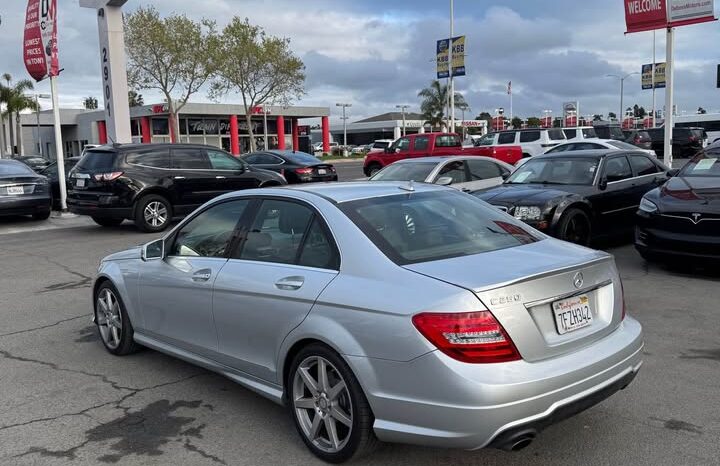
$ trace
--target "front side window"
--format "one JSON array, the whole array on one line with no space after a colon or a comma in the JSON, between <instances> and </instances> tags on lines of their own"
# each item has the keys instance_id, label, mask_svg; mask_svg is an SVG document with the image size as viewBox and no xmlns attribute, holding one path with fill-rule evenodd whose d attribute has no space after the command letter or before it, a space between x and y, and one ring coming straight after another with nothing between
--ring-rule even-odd
<instances>
[{"instance_id":1,"label":"front side window","mask_svg":"<svg viewBox=\"0 0 720 466\"><path fill-rule=\"evenodd\" d=\"M204 149L186 148L178 148L172 150L172 168L177 169L210 169L211 167L206 151Z\"/></svg>"},{"instance_id":2,"label":"front side window","mask_svg":"<svg viewBox=\"0 0 720 466\"><path fill-rule=\"evenodd\" d=\"M651 160L649 158L642 155L629 155L630 162L635 170L637 176L641 176L653 174L657 173L659 170L658 166Z\"/></svg>"},{"instance_id":3,"label":"front side window","mask_svg":"<svg viewBox=\"0 0 720 466\"><path fill-rule=\"evenodd\" d=\"M197 257L223 257L237 225L249 203L248 199L240 199L221 203L213 206L199 214L180 229L175 238L173 245L170 249L170 255L174 256Z\"/></svg>"},{"instance_id":4,"label":"front side window","mask_svg":"<svg viewBox=\"0 0 720 466\"><path fill-rule=\"evenodd\" d=\"M498 144L514 144L515 140L515 132L507 132L505 133L500 133L498 137Z\"/></svg>"},{"instance_id":5,"label":"front side window","mask_svg":"<svg viewBox=\"0 0 720 466\"><path fill-rule=\"evenodd\" d=\"M456 135L442 135L436 137L435 143L435 147L462 147L462 142L460 137Z\"/></svg>"},{"instance_id":6,"label":"front side window","mask_svg":"<svg viewBox=\"0 0 720 466\"><path fill-rule=\"evenodd\" d=\"M479 139L475 144L477 146L490 146L494 144L495 135L496 134L492 133L484 136Z\"/></svg>"},{"instance_id":7,"label":"front side window","mask_svg":"<svg viewBox=\"0 0 720 466\"><path fill-rule=\"evenodd\" d=\"M216 151L212 150L208 150L207 154L211 164L212 168L218 170L241 170L245 168L242 162L224 152Z\"/></svg>"},{"instance_id":8,"label":"front side window","mask_svg":"<svg viewBox=\"0 0 720 466\"><path fill-rule=\"evenodd\" d=\"M401 265L476 254L528 244L542 239L529 231L526 226L507 217L479 200L461 193L450 190L439 193L431 192L377 197L342 203L339 207L388 258Z\"/></svg>"},{"instance_id":9,"label":"front side window","mask_svg":"<svg viewBox=\"0 0 720 466\"><path fill-rule=\"evenodd\" d=\"M620 181L632 177L632 171L629 163L625 155L620 157L614 157L607 160L605 168L605 177L608 182Z\"/></svg>"},{"instance_id":10,"label":"front side window","mask_svg":"<svg viewBox=\"0 0 720 466\"><path fill-rule=\"evenodd\" d=\"M397 140L397 142L393 144L394 149L398 150L401 152L406 152L408 151L410 146L410 142L408 138L401 138Z\"/></svg>"}]
</instances>

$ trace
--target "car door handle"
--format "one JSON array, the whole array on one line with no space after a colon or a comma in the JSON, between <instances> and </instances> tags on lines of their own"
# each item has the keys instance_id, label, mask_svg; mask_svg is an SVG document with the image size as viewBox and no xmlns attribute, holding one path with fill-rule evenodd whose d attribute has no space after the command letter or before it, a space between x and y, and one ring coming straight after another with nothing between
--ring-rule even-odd
<instances>
[{"instance_id":1,"label":"car door handle","mask_svg":"<svg viewBox=\"0 0 720 466\"><path fill-rule=\"evenodd\" d=\"M201 282L208 281L211 277L211 270L209 269L202 269L193 273L192 278L193 281L197 282Z\"/></svg>"},{"instance_id":2,"label":"car door handle","mask_svg":"<svg viewBox=\"0 0 720 466\"><path fill-rule=\"evenodd\" d=\"M219 179L226 179L226 177L225 176L221 176L219 175L214 178Z\"/></svg>"},{"instance_id":3,"label":"car door handle","mask_svg":"<svg viewBox=\"0 0 720 466\"><path fill-rule=\"evenodd\" d=\"M183 180L186 178L183 176L174 176L174 179L177 180Z\"/></svg>"},{"instance_id":4,"label":"car door handle","mask_svg":"<svg viewBox=\"0 0 720 466\"><path fill-rule=\"evenodd\" d=\"M275 283L275 287L281 290L296 290L302 287L304 283L304 277L300 276L289 276L279 280Z\"/></svg>"}]
</instances>

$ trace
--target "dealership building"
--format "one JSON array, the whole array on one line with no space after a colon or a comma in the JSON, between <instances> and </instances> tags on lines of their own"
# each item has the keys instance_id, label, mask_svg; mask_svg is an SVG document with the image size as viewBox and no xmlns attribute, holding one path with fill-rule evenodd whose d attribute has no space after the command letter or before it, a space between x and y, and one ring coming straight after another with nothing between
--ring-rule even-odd
<instances>
[{"instance_id":1,"label":"dealership building","mask_svg":"<svg viewBox=\"0 0 720 466\"><path fill-rule=\"evenodd\" d=\"M244 106L232 104L188 103L178 116L179 124L179 134L175 135L170 123L166 105L151 105L132 107L130 111L132 139L137 143L181 142L213 145L237 155L250 151L250 137ZM251 120L253 135L258 149L265 148L265 134L270 149L289 149L310 151L310 128L300 120L320 118L321 138L328 148L330 139L329 107L277 106L266 106L253 109ZM86 145L113 143L108 139L104 110L61 109L60 118L63 150L66 157L79 156ZM46 157L56 155L52 110L36 113L22 114L20 120L21 129L19 138L15 137L26 155L42 154ZM1 130L3 153L8 155L10 143L8 121L4 119ZM17 132L13 121L13 132Z\"/></svg>"}]
</instances>

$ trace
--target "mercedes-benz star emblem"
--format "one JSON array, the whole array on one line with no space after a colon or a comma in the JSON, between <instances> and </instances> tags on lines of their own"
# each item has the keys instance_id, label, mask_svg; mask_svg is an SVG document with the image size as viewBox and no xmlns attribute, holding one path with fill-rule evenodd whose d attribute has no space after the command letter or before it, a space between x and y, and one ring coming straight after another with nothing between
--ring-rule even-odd
<instances>
[{"instance_id":1,"label":"mercedes-benz star emblem","mask_svg":"<svg viewBox=\"0 0 720 466\"><path fill-rule=\"evenodd\" d=\"M692 213L691 216L693 218L693 222L696 223L698 223L702 214L700 213Z\"/></svg>"},{"instance_id":2,"label":"mercedes-benz star emblem","mask_svg":"<svg viewBox=\"0 0 720 466\"><path fill-rule=\"evenodd\" d=\"M574 276L573 278L573 282L574 286L578 289L582 287L584 282L584 278L582 273L581 272L577 272Z\"/></svg>"}]
</instances>

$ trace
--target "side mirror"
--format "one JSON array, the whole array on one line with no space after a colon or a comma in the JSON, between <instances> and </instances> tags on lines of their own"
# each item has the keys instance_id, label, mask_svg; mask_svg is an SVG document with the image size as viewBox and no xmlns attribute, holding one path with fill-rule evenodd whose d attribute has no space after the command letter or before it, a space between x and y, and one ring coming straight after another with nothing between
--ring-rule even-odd
<instances>
[{"instance_id":1,"label":"side mirror","mask_svg":"<svg viewBox=\"0 0 720 466\"><path fill-rule=\"evenodd\" d=\"M598 185L598 188L602 191L606 190L608 185L608 182L606 178L602 178L604 179L601 179Z\"/></svg>"},{"instance_id":2,"label":"side mirror","mask_svg":"<svg viewBox=\"0 0 720 466\"><path fill-rule=\"evenodd\" d=\"M666 172L668 178L673 178L671 177L677 176L680 170L678 169L671 169Z\"/></svg>"},{"instance_id":3,"label":"side mirror","mask_svg":"<svg viewBox=\"0 0 720 466\"><path fill-rule=\"evenodd\" d=\"M142 247L141 258L144 261L156 260L160 260L164 258L164 252L165 244L163 239L159 239L146 244Z\"/></svg>"},{"instance_id":4,"label":"side mirror","mask_svg":"<svg viewBox=\"0 0 720 466\"><path fill-rule=\"evenodd\" d=\"M435 184L443 186L448 186L452 184L453 182L453 178L448 176L442 176L444 177L439 177L435 182Z\"/></svg>"}]
</instances>

